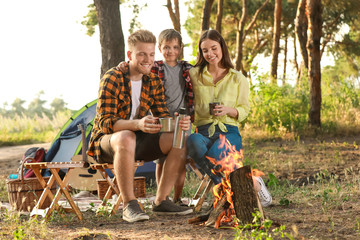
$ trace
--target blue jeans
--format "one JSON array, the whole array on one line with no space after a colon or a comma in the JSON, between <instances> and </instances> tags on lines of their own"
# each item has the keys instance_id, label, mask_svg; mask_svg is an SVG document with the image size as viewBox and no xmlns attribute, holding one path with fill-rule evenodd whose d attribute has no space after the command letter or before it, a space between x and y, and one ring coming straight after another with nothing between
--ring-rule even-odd
<instances>
[{"instance_id":1,"label":"blue jeans","mask_svg":"<svg viewBox=\"0 0 360 240\"><path fill-rule=\"evenodd\" d=\"M187 146L188 154L205 173L214 181L215 185L221 182L221 177L213 174L211 171L215 166L204 156L207 156L213 158L218 161L222 158L225 151L225 147L219 148L220 143L219 134L223 134L233 147L234 145L237 151L239 151L242 149L242 139L238 129L238 127L230 125L224 124L229 132L222 132L216 124L216 131L213 136L209 137L208 130L210 124L208 124L198 127L198 132L190 135L187 139Z\"/></svg>"}]
</instances>

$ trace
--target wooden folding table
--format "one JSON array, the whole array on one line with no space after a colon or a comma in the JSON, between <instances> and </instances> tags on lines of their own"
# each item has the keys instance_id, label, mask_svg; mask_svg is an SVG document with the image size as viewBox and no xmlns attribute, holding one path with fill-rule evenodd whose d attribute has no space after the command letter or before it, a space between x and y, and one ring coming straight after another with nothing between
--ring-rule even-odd
<instances>
[{"instance_id":1,"label":"wooden folding table","mask_svg":"<svg viewBox=\"0 0 360 240\"><path fill-rule=\"evenodd\" d=\"M74 168L84 167L84 162L41 162L37 163L25 163L25 168L33 170L36 176L44 190L40 197L40 198L36 205L31 212L30 216L38 215L42 215L46 220L48 220L55 208L63 217L59 207L58 202L62 194L63 194L69 203L72 209L71 209L77 216L81 220L83 219L83 215L78 207L75 203L70 194L67 187L69 174ZM52 174L49 179L47 183L46 182L41 174L41 169L49 169ZM51 201L50 207L46 209L41 209L44 202L47 197L49 197ZM58 189L54 197L51 191L51 187L55 181L58 185ZM59 175L60 169L68 169L63 179Z\"/></svg>"}]
</instances>

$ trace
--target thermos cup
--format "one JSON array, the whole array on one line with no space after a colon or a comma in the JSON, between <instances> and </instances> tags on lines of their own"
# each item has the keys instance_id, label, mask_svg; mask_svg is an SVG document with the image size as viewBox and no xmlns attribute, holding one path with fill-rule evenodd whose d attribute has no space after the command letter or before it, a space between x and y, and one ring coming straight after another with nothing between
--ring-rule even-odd
<instances>
[{"instance_id":1,"label":"thermos cup","mask_svg":"<svg viewBox=\"0 0 360 240\"><path fill-rule=\"evenodd\" d=\"M186 115L186 109L184 108L180 108L179 113L179 114L176 118L175 123L175 127L173 139L173 148L180 148L180 149L184 147L185 135L185 131L183 131L179 125L179 121L185 117Z\"/></svg>"}]
</instances>

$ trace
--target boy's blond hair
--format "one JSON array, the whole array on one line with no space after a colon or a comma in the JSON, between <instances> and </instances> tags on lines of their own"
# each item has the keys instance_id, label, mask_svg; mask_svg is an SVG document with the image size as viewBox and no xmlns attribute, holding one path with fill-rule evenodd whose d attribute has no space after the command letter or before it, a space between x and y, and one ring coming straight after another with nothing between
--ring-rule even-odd
<instances>
[{"instance_id":1,"label":"boy's blond hair","mask_svg":"<svg viewBox=\"0 0 360 240\"><path fill-rule=\"evenodd\" d=\"M148 43L152 43L156 44L156 38L153 33L147 30L137 30L128 37L128 46L130 50L133 49L138 42Z\"/></svg>"},{"instance_id":2,"label":"boy's blond hair","mask_svg":"<svg viewBox=\"0 0 360 240\"><path fill-rule=\"evenodd\" d=\"M181 47L183 46L182 39L182 37L180 33L174 29L165 29L160 33L158 39L160 48L164 41L169 41L175 39L177 39L180 46Z\"/></svg>"}]
</instances>

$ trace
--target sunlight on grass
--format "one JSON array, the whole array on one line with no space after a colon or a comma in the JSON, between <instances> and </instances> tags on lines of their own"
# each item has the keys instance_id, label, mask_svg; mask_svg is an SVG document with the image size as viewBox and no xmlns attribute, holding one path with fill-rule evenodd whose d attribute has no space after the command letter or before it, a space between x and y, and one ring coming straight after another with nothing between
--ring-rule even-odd
<instances>
[{"instance_id":1,"label":"sunlight on grass","mask_svg":"<svg viewBox=\"0 0 360 240\"><path fill-rule=\"evenodd\" d=\"M20 213L5 210L5 211L0 213L0 220L6 224L1 224L0 230L0 238L3 239L49 239L54 238L52 232L48 227L46 221L39 221L35 218L30 218L21 216Z\"/></svg>"},{"instance_id":2,"label":"sunlight on grass","mask_svg":"<svg viewBox=\"0 0 360 240\"><path fill-rule=\"evenodd\" d=\"M35 143L42 142L51 142L63 125L70 117L70 112L60 112L51 119L44 115L40 117L37 116L32 118L24 115L20 116L16 114L13 118L0 115L0 122L2 123L0 126L0 146L14 145Z\"/></svg>"}]
</instances>

